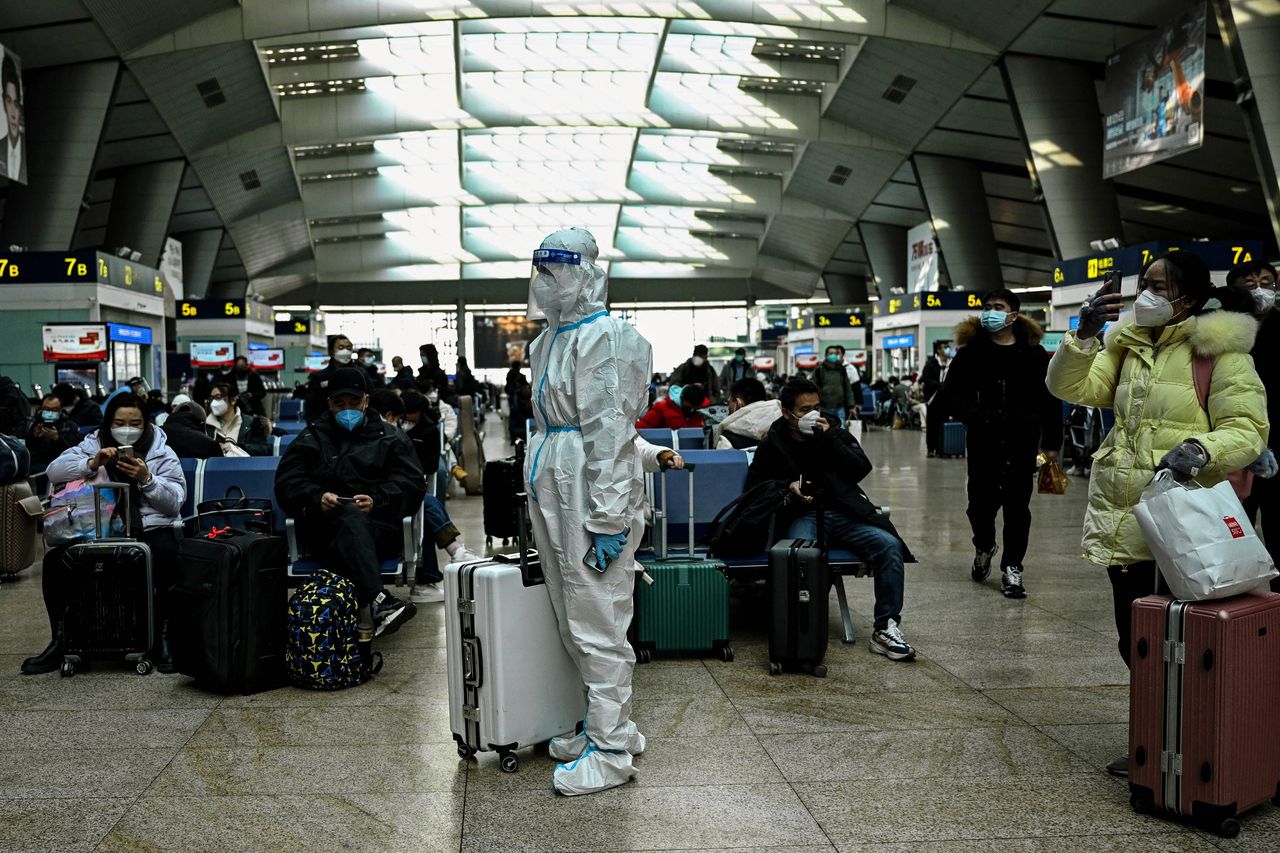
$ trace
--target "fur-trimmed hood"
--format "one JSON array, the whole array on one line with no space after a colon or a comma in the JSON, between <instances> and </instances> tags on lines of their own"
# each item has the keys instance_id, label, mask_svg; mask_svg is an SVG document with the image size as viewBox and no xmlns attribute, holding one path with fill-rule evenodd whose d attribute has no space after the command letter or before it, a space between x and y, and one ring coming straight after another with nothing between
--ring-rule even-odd
<instances>
[{"instance_id":1,"label":"fur-trimmed hood","mask_svg":"<svg viewBox=\"0 0 1280 853\"><path fill-rule=\"evenodd\" d=\"M1258 331L1258 322L1252 316L1228 310L1218 310L1191 317L1174 326L1168 327L1163 340L1168 341L1184 336L1189 340L1195 353L1204 357L1217 357L1226 353L1249 353L1253 348ZM1109 328L1104 337L1105 342L1109 347L1124 338L1136 340L1142 345L1150 344L1150 339L1144 335L1142 327L1136 327L1131 314Z\"/></svg>"},{"instance_id":2,"label":"fur-trimmed hood","mask_svg":"<svg viewBox=\"0 0 1280 853\"><path fill-rule=\"evenodd\" d=\"M983 329L979 317L971 315L955 327L955 342L957 346L964 346L976 340L990 339L990 333ZM1044 329L1036 322L1020 314L1014 320L1014 331L1017 336L1025 339L1028 345L1034 346L1040 344L1044 336Z\"/></svg>"}]
</instances>

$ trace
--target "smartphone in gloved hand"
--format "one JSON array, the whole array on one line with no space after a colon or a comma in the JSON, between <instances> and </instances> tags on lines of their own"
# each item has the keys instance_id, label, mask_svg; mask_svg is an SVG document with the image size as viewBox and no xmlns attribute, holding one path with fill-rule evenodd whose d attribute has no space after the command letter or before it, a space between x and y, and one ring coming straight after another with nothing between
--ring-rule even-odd
<instances>
[{"instance_id":1,"label":"smartphone in gloved hand","mask_svg":"<svg viewBox=\"0 0 1280 853\"><path fill-rule=\"evenodd\" d=\"M583 561L584 565L603 574L612 563L612 559L606 556L604 567L600 566L596 558L595 543L593 542L584 556ZM629 540L630 529L625 527L621 534Z\"/></svg>"}]
</instances>

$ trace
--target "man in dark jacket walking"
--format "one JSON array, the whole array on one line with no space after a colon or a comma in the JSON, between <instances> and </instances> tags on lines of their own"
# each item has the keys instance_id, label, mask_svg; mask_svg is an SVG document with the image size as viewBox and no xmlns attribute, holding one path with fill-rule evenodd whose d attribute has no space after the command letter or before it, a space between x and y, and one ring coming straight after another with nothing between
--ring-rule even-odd
<instances>
[{"instance_id":1,"label":"man in dark jacket walking","mask_svg":"<svg viewBox=\"0 0 1280 853\"><path fill-rule=\"evenodd\" d=\"M996 550L995 514L1003 509L1002 593L1009 598L1024 598L1023 562L1028 548L1031 524L1030 501L1035 480L1037 451L1055 460L1062 441L1062 403L1048 392L1045 382L1049 356L1040 343L1044 332L1037 323L1019 314L1020 297L1003 288L987 294L981 317L972 317L957 326L955 339L960 348L950 365L942 392L944 412L966 424L968 513L975 551L970 577L979 584L987 579Z\"/></svg>"},{"instance_id":2,"label":"man in dark jacket walking","mask_svg":"<svg viewBox=\"0 0 1280 853\"><path fill-rule=\"evenodd\" d=\"M1280 311L1276 311L1277 277L1275 268L1263 261L1253 261L1235 266L1227 275L1227 285L1237 291L1243 302L1242 307L1259 320L1259 330L1251 354L1258 374L1267 392L1267 413L1274 432L1280 422ZM1274 453L1269 447L1251 467L1255 475L1250 494L1242 501L1247 514L1256 527L1261 510L1261 528L1268 551L1274 561L1280 558L1280 482L1277 478L1277 461ZM1280 579L1272 579L1272 591L1280 591Z\"/></svg>"},{"instance_id":3,"label":"man in dark jacket walking","mask_svg":"<svg viewBox=\"0 0 1280 853\"><path fill-rule=\"evenodd\" d=\"M923 367L920 377L924 401L926 405L926 444L928 457L936 457L941 450L943 425L945 418L940 395L943 382L943 370L942 361L946 353L947 342L936 340L931 354Z\"/></svg>"},{"instance_id":4,"label":"man in dark jacket walking","mask_svg":"<svg viewBox=\"0 0 1280 853\"><path fill-rule=\"evenodd\" d=\"M826 347L824 358L813 371L813 383L818 386L822 404L822 411L838 419L841 423L853 415L857 400L844 365L842 348L836 344Z\"/></svg>"},{"instance_id":5,"label":"man in dark jacket walking","mask_svg":"<svg viewBox=\"0 0 1280 853\"><path fill-rule=\"evenodd\" d=\"M870 650L894 660L910 660L916 654L899 629L904 593L904 563L915 560L889 519L880 512L858 485L873 469L858 441L830 417L822 413L818 386L798 378L787 383L780 395L782 413L758 448L748 474L746 489L769 480L790 491L790 505L781 511L778 520L788 539L817 540L817 510L821 506L827 548L849 549L874 568L874 631L869 642Z\"/></svg>"},{"instance_id":6,"label":"man in dark jacket walking","mask_svg":"<svg viewBox=\"0 0 1280 853\"><path fill-rule=\"evenodd\" d=\"M719 400L719 378L708 360L708 347L700 344L694 347L693 356L672 370L667 385L683 387L696 384L703 388L711 400Z\"/></svg>"},{"instance_id":7,"label":"man in dark jacket walking","mask_svg":"<svg viewBox=\"0 0 1280 853\"><path fill-rule=\"evenodd\" d=\"M267 415L265 404L266 389L262 378L255 372L250 369L247 357L242 355L236 357L231 374L224 379L237 389L240 402L249 414L263 416Z\"/></svg>"},{"instance_id":8,"label":"man in dark jacket walking","mask_svg":"<svg viewBox=\"0 0 1280 853\"><path fill-rule=\"evenodd\" d=\"M427 489L418 456L404 432L367 409L369 401L365 371L350 366L333 371L328 388L328 408L294 439L280 462L275 481L276 498L288 515L298 519L299 534L312 554L325 556L330 569L353 580L358 594L360 642L394 631L417 612L412 603L401 601L383 588L380 572L381 561L397 555L403 545L402 518L417 513Z\"/></svg>"}]
</instances>

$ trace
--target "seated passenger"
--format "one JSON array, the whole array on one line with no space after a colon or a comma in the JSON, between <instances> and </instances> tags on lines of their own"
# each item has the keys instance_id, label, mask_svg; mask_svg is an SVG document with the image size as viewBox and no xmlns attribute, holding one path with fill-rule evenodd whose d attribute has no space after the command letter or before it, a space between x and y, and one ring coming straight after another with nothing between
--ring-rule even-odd
<instances>
[{"instance_id":1,"label":"seated passenger","mask_svg":"<svg viewBox=\"0 0 1280 853\"><path fill-rule=\"evenodd\" d=\"M60 383L53 388L53 393L57 395L69 417L82 427L97 427L101 425L103 420L103 412L101 407L91 399L83 387L74 387L67 383Z\"/></svg>"},{"instance_id":2,"label":"seated passenger","mask_svg":"<svg viewBox=\"0 0 1280 853\"><path fill-rule=\"evenodd\" d=\"M79 443L81 438L77 424L64 413L60 399L53 393L48 393L42 399L40 407L36 413L26 439L27 448L31 458L31 469L33 473L40 473L55 459L65 451Z\"/></svg>"},{"instance_id":3,"label":"seated passenger","mask_svg":"<svg viewBox=\"0 0 1280 853\"><path fill-rule=\"evenodd\" d=\"M435 603L444 601L444 593L439 585L442 580L436 548L444 549L453 563L483 559L463 545L460 531L451 520L442 502L428 492L423 501L425 522L421 561L418 566L410 596L413 603ZM435 471L440 456L438 411L433 411L423 396L415 391L406 391L403 399L390 390L380 390L371 396L370 408L375 410L387 421L403 430L413 443L424 472ZM411 403L415 409L411 420L408 410Z\"/></svg>"},{"instance_id":4,"label":"seated passenger","mask_svg":"<svg viewBox=\"0 0 1280 853\"><path fill-rule=\"evenodd\" d=\"M758 446L782 412L778 400L768 400L763 383L756 379L749 377L733 382L729 392L729 415L715 429L715 449L744 449Z\"/></svg>"},{"instance_id":5,"label":"seated passenger","mask_svg":"<svg viewBox=\"0 0 1280 853\"><path fill-rule=\"evenodd\" d=\"M150 654L160 672L174 672L168 641L168 581L176 562L181 531L175 527L187 490L179 460L167 443L165 432L146 423L143 400L131 392L115 394L108 402L103 426L55 459L46 469L51 483L56 486L77 480L90 480L104 465L109 481L130 483L131 528L135 537L150 546L155 600L156 645ZM47 673L59 668L62 662L63 622L67 604L68 568L63 558L67 546L49 548L43 559L43 595L51 630L51 643L41 654L25 659L20 670L25 674ZM133 457L120 455L119 447L133 447Z\"/></svg>"},{"instance_id":6,"label":"seated passenger","mask_svg":"<svg viewBox=\"0 0 1280 853\"><path fill-rule=\"evenodd\" d=\"M428 406L422 408L415 402L406 404L406 414L411 421L423 416L430 416L432 411L438 416L437 421L443 425L440 451L435 488L435 496L441 501L447 500L450 477L459 474L465 479L465 471L455 464L452 469L448 466L449 448L459 432L459 422L457 413L449 403L442 399L433 381L419 379L419 386Z\"/></svg>"},{"instance_id":7,"label":"seated passenger","mask_svg":"<svg viewBox=\"0 0 1280 853\"><path fill-rule=\"evenodd\" d=\"M223 447L206 433L206 412L200 405L183 395L178 395L175 399L173 411L166 419L161 428L167 437L168 445L179 458L205 459L223 457Z\"/></svg>"},{"instance_id":8,"label":"seated passenger","mask_svg":"<svg viewBox=\"0 0 1280 853\"><path fill-rule=\"evenodd\" d=\"M851 551L874 568L874 631L869 642L870 650L894 660L911 660L916 654L899 629L904 591L904 562L915 560L888 518L882 515L858 485L873 469L858 441L830 416L822 414L820 391L814 383L796 378L781 390L782 417L776 420L755 455L748 474L746 489L768 480L791 490L793 501L778 514L778 529L787 531L783 538L817 540L817 509L822 507L826 547Z\"/></svg>"},{"instance_id":9,"label":"seated passenger","mask_svg":"<svg viewBox=\"0 0 1280 853\"><path fill-rule=\"evenodd\" d=\"M13 484L24 480L28 477L30 464L30 456L26 446L20 438L0 432L0 486Z\"/></svg>"},{"instance_id":10,"label":"seated passenger","mask_svg":"<svg viewBox=\"0 0 1280 853\"><path fill-rule=\"evenodd\" d=\"M270 428L268 420L244 412L238 405L238 392L234 385L219 383L211 389L207 407L209 412L206 422L206 435L223 446L223 455L232 456L242 455L233 450L228 452L229 447L237 447L244 451L244 455L255 456L272 456L270 441Z\"/></svg>"},{"instance_id":11,"label":"seated passenger","mask_svg":"<svg viewBox=\"0 0 1280 853\"><path fill-rule=\"evenodd\" d=\"M380 572L381 561L400 555L403 547L402 518L415 514L426 492L425 480L416 454L401 430L369 411L366 371L345 366L331 372L328 385L328 410L312 421L289 446L279 464L275 482L277 500L287 514L297 519L300 540L311 555L326 555L328 568L353 580L357 591L360 642L394 631L417 613L413 604L399 600L383 588Z\"/></svg>"},{"instance_id":12,"label":"seated passenger","mask_svg":"<svg viewBox=\"0 0 1280 853\"><path fill-rule=\"evenodd\" d=\"M709 403L704 387L696 383L683 387L672 385L667 397L657 400L636 423L636 429L655 428L677 429L684 428L703 428L703 415L697 410Z\"/></svg>"}]
</instances>

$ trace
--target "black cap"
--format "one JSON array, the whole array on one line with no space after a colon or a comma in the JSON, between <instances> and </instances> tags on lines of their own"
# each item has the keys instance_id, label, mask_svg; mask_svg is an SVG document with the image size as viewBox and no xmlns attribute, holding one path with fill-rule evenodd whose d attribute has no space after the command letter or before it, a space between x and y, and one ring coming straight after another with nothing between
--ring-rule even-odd
<instances>
[{"instance_id":1,"label":"black cap","mask_svg":"<svg viewBox=\"0 0 1280 853\"><path fill-rule=\"evenodd\" d=\"M368 388L365 371L349 367L337 368L331 375L328 384L327 397L331 399L344 394L352 395L362 399L368 392Z\"/></svg>"},{"instance_id":2,"label":"black cap","mask_svg":"<svg viewBox=\"0 0 1280 853\"><path fill-rule=\"evenodd\" d=\"M707 346L703 344L699 344L695 346L693 351L695 355L701 355L705 356L708 352Z\"/></svg>"}]
</instances>

